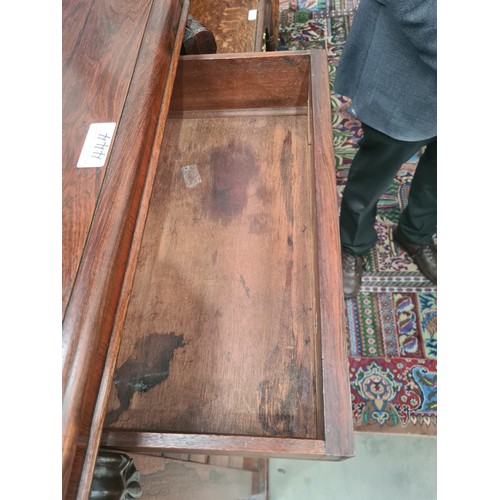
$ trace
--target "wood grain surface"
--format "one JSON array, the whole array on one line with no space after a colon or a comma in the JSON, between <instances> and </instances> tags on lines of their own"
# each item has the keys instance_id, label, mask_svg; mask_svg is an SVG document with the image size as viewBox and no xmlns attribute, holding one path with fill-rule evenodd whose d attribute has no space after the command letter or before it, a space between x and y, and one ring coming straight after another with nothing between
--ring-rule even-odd
<instances>
[{"instance_id":1,"label":"wood grain surface","mask_svg":"<svg viewBox=\"0 0 500 500\"><path fill-rule=\"evenodd\" d=\"M263 35L265 31L265 22L277 21L276 17L271 17L269 11L275 11L278 4L278 0L273 0L273 6L268 5L272 2L266 0L191 0L189 13L197 20L206 26L214 35L216 41L218 53L236 53L261 51L264 44ZM249 10L257 10L257 18L249 20Z\"/></svg>"},{"instance_id":2,"label":"wood grain surface","mask_svg":"<svg viewBox=\"0 0 500 500\"><path fill-rule=\"evenodd\" d=\"M272 52L264 55L256 53L237 54L221 54L197 56L184 56L178 69L170 108L172 112L184 113L192 111L239 110L272 109L272 113L280 113L287 108L307 114L307 108L311 83L310 62L310 54L304 51L296 51L292 53ZM329 101L322 101L321 105L329 113Z\"/></svg>"},{"instance_id":3,"label":"wood grain surface","mask_svg":"<svg viewBox=\"0 0 500 500\"><path fill-rule=\"evenodd\" d=\"M313 181L307 141L307 116L275 117L255 117L172 120L168 123L151 202L114 380L115 391L106 423L112 427L178 432L195 432L317 438L314 348L317 322L314 265L315 226L312 222L312 197ZM191 188L180 169L187 165L194 166L202 180L200 185Z\"/></svg>"},{"instance_id":4,"label":"wood grain surface","mask_svg":"<svg viewBox=\"0 0 500 500\"><path fill-rule=\"evenodd\" d=\"M62 125L63 139L62 162L63 167L62 204L63 208L62 221L62 248L63 256L62 279L62 305L64 314L74 282L107 166L100 168L75 168L90 124L96 122L119 122L133 73L152 0L131 0L92 2L80 0L64 0L63 5L63 36Z\"/></svg>"},{"instance_id":5,"label":"wood grain surface","mask_svg":"<svg viewBox=\"0 0 500 500\"><path fill-rule=\"evenodd\" d=\"M249 456L284 456L336 460L353 456L353 433L348 384L342 304L337 205L329 109L328 75L324 51L306 51L291 55L257 54L182 57L179 65L160 160L137 269L124 324L124 331L102 445L132 450L242 454ZM283 82L272 89L258 74L273 67L290 75L293 91ZM201 82L202 99L196 99L194 74ZM233 80L239 73L245 77L238 92Z\"/></svg>"},{"instance_id":6,"label":"wood grain surface","mask_svg":"<svg viewBox=\"0 0 500 500\"><path fill-rule=\"evenodd\" d=\"M93 1L63 0L63 497L86 498L111 388L113 392L107 415L109 429L104 433L103 444L187 452L240 454L249 445L252 456L343 457L352 456L352 431L346 367L336 205L325 52L259 55L187 56L176 70L189 3L181 0L113 0ZM118 126L106 166L98 169L76 169L76 163L90 123L115 121ZM177 70L171 117L166 119Z\"/></svg>"},{"instance_id":7,"label":"wood grain surface","mask_svg":"<svg viewBox=\"0 0 500 500\"><path fill-rule=\"evenodd\" d=\"M349 457L354 455L354 439L348 367L346 331L344 321L344 302L342 290L342 276L340 252L340 233L338 220L338 205L332 143L331 116L329 107L324 104L329 95L329 85L327 61L324 51L312 50L311 55L311 73L315 83L311 88L311 134L313 142L313 160L315 167L315 206L318 232L317 237L318 290L320 300L320 320L319 329L321 333L320 352L323 375L317 378L322 382L323 417L325 449L327 455L338 455Z\"/></svg>"},{"instance_id":8,"label":"wood grain surface","mask_svg":"<svg viewBox=\"0 0 500 500\"><path fill-rule=\"evenodd\" d=\"M148 453L168 450L179 453L202 453L210 455L220 454L225 455L234 455L241 456L243 452L247 457L277 457L320 460L325 458L332 459L331 457L325 457L325 440L299 439L294 439L275 437L233 436L205 434L201 435L170 433L139 432L105 429L102 435L102 446L106 448ZM345 457L337 457L332 458L339 460Z\"/></svg>"},{"instance_id":9,"label":"wood grain surface","mask_svg":"<svg viewBox=\"0 0 500 500\"><path fill-rule=\"evenodd\" d=\"M147 171L151 167L160 111L173 84L176 64L182 41L181 1L148 1L132 2L113 0L98 2L72 2L68 0L62 8L65 16L63 43L64 96L63 119L63 220L63 265L65 280L63 294L63 479L64 498L74 498L78 493L82 465L88 455L88 440L94 426L94 410L111 332ZM93 169L77 169L75 164L88 124L93 121L113 121L116 117L118 123L114 141L105 172L98 173ZM92 113L94 99L107 115ZM123 73L123 67L133 70L132 74ZM137 41L138 45L128 46L130 39ZM99 437L98 431L93 443L96 448ZM187 16L187 6L182 22Z\"/></svg>"}]
</instances>

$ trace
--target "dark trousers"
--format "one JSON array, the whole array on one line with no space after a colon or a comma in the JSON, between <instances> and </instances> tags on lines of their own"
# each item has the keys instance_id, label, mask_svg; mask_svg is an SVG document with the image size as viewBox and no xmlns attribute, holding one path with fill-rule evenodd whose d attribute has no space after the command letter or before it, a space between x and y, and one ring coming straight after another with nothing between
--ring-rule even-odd
<instances>
[{"instance_id":1,"label":"dark trousers","mask_svg":"<svg viewBox=\"0 0 500 500\"><path fill-rule=\"evenodd\" d=\"M374 225L377 212L377 203L382 194L387 190L401 166L423 147L427 146L417 166L410 189L408 204L402 213L398 222L399 230L403 237L418 245L429 245L436 231L437 221L437 137L421 141L410 142L397 140L363 124L363 136L359 143L359 149L350 167L347 184L342 197L340 220L340 232L342 249L351 254L364 255L374 246L377 240L377 235Z\"/></svg>"}]
</instances>

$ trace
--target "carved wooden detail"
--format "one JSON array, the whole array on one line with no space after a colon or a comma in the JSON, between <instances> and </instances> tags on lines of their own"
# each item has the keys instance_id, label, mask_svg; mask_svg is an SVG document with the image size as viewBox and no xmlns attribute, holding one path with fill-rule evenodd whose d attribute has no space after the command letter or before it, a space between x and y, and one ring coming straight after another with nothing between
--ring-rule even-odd
<instances>
[{"instance_id":1,"label":"carved wooden detail","mask_svg":"<svg viewBox=\"0 0 500 500\"><path fill-rule=\"evenodd\" d=\"M89 498L94 499L119 500L133 500L141 497L142 493L140 482L140 475L135 466L132 459L125 454L113 452L107 452L101 451L97 458Z\"/></svg>"},{"instance_id":2,"label":"carved wooden detail","mask_svg":"<svg viewBox=\"0 0 500 500\"><path fill-rule=\"evenodd\" d=\"M187 55L202 54L212 54L217 52L217 45L213 33L201 23L188 14L183 40L182 49L182 53Z\"/></svg>"}]
</instances>

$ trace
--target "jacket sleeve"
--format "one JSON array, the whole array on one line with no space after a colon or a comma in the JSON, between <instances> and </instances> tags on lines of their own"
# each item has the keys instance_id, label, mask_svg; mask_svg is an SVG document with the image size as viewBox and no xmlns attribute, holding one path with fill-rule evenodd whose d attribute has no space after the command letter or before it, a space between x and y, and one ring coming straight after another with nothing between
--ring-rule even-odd
<instances>
[{"instance_id":1,"label":"jacket sleeve","mask_svg":"<svg viewBox=\"0 0 500 500\"><path fill-rule=\"evenodd\" d=\"M399 28L416 50L420 58L428 65L436 71L437 65L437 19L436 0L376 0L387 9L387 14L393 18L395 26Z\"/></svg>"}]
</instances>

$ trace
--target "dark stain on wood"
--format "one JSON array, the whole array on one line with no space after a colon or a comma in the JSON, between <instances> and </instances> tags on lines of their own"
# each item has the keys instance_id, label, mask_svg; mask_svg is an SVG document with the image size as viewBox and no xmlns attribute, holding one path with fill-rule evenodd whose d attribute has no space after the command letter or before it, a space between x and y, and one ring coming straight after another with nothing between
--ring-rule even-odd
<instances>
[{"instance_id":1,"label":"dark stain on wood","mask_svg":"<svg viewBox=\"0 0 500 500\"><path fill-rule=\"evenodd\" d=\"M296 58L293 58L286 56L283 57L283 62L293 67L297 67L298 65L298 60L297 62Z\"/></svg>"},{"instance_id":2,"label":"dark stain on wood","mask_svg":"<svg viewBox=\"0 0 500 500\"><path fill-rule=\"evenodd\" d=\"M285 295L287 298L291 297L291 289L293 277L293 271L294 261L290 259L287 263L286 267L285 282ZM288 303L284 303L284 307L285 307L289 304Z\"/></svg>"},{"instance_id":3,"label":"dark stain on wood","mask_svg":"<svg viewBox=\"0 0 500 500\"><path fill-rule=\"evenodd\" d=\"M279 383L268 380L261 382L258 389L259 393L259 420L265 435L270 436L278 436L283 437L297 435L301 433L306 436L308 428L297 428L304 426L299 424L303 420L301 413L309 411L314 412L312 408L308 409L302 408L302 402L307 400L308 396L309 386L311 382L306 370L301 366L297 367L293 359L291 360L287 372L290 379L294 381L289 390L284 393Z\"/></svg>"},{"instance_id":4,"label":"dark stain on wood","mask_svg":"<svg viewBox=\"0 0 500 500\"><path fill-rule=\"evenodd\" d=\"M241 274L240 276L240 280L239 280L243 287L248 298L250 298L250 289L247 285L243 276Z\"/></svg>"},{"instance_id":5,"label":"dark stain on wood","mask_svg":"<svg viewBox=\"0 0 500 500\"><path fill-rule=\"evenodd\" d=\"M128 410L132 396L136 392L146 392L159 384L168 378L170 365L176 350L185 346L184 335L173 332L167 333L152 333L136 342L134 350L134 358L129 358L115 371L114 384L120 404L119 408L110 411L106 418L106 425L110 425L116 421L124 411Z\"/></svg>"},{"instance_id":6,"label":"dark stain on wood","mask_svg":"<svg viewBox=\"0 0 500 500\"><path fill-rule=\"evenodd\" d=\"M262 201L265 204L270 203L273 201L274 197L274 192L272 189L268 189L265 185L260 185L257 189L255 193L258 199Z\"/></svg>"},{"instance_id":7,"label":"dark stain on wood","mask_svg":"<svg viewBox=\"0 0 500 500\"><path fill-rule=\"evenodd\" d=\"M272 225L272 219L269 213L260 213L252 214L249 218L249 232L252 234L258 234L258 235L267 233L271 231Z\"/></svg>"},{"instance_id":8,"label":"dark stain on wood","mask_svg":"<svg viewBox=\"0 0 500 500\"><path fill-rule=\"evenodd\" d=\"M259 383L259 420L265 435L270 436L285 436L291 433L293 426L293 418L289 412L285 411L284 405L284 401L281 401L278 393L273 382L268 380Z\"/></svg>"},{"instance_id":9,"label":"dark stain on wood","mask_svg":"<svg viewBox=\"0 0 500 500\"><path fill-rule=\"evenodd\" d=\"M211 261L214 266L217 262L218 255L218 251L217 250L212 253Z\"/></svg>"},{"instance_id":10,"label":"dark stain on wood","mask_svg":"<svg viewBox=\"0 0 500 500\"><path fill-rule=\"evenodd\" d=\"M226 225L236 216L242 213L247 204L248 198L248 191L250 180L257 175L259 171L255 155L251 148L243 144L232 141L226 146L212 149L209 160L212 177L212 186L207 203L212 217L220 220Z\"/></svg>"}]
</instances>

